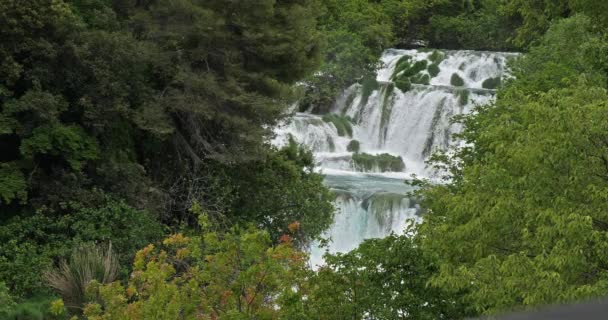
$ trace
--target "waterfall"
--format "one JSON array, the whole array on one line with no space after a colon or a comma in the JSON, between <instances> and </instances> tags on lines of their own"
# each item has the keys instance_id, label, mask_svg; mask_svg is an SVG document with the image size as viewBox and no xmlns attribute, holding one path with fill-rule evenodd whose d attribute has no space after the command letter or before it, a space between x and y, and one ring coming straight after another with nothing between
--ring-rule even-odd
<instances>
[{"instance_id":1,"label":"waterfall","mask_svg":"<svg viewBox=\"0 0 608 320\"><path fill-rule=\"evenodd\" d=\"M415 200L407 197L407 192L414 189L403 181L413 174L422 177L432 177L433 173L424 163L434 151L444 150L454 143L453 135L461 130L460 126L449 121L453 116L470 113L475 105L487 104L493 101L497 84L509 77L506 67L508 59L517 55L512 53L435 50L403 50L389 49L380 57L383 67L378 71L376 82L368 85L356 84L346 89L338 99L328 115L315 115L307 113L295 113L290 120L276 129L275 145L284 145L290 136L309 147L314 153L318 171L326 175L325 182L337 195L335 205L338 210L333 225L325 234L332 240L327 250L331 252L344 252L356 248L364 239L380 237L402 232L408 219L419 220L419 208ZM321 263L324 250L313 245L311 249L311 261L313 265Z\"/></svg>"}]
</instances>

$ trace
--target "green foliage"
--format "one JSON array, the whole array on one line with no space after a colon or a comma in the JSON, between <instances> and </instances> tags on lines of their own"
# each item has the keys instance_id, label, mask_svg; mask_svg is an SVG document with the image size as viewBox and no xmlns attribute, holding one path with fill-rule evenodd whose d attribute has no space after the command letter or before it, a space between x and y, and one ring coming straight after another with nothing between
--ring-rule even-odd
<instances>
[{"instance_id":1,"label":"green foliage","mask_svg":"<svg viewBox=\"0 0 608 320\"><path fill-rule=\"evenodd\" d=\"M35 214L23 217L17 216L3 222L0 228L0 238L3 244L0 248L0 280L5 281L14 294L22 295L45 292L41 277L43 271L50 269L54 259L61 257L67 258L74 247L81 243L98 241L103 242L112 241L122 265L127 266L131 261L136 250L146 244L159 238L162 232L159 224L149 212L134 209L123 202L108 199L97 207L83 208L77 203L67 204L66 211L71 213L66 215L57 215L45 210L41 210ZM127 274L127 269L123 269L123 274Z\"/></svg>"},{"instance_id":2,"label":"green foliage","mask_svg":"<svg viewBox=\"0 0 608 320\"><path fill-rule=\"evenodd\" d=\"M0 203L4 202L9 203L13 200L25 201L27 198L27 186L25 178L15 162L10 163L0 163Z\"/></svg>"},{"instance_id":3,"label":"green foliage","mask_svg":"<svg viewBox=\"0 0 608 320\"><path fill-rule=\"evenodd\" d=\"M368 172L372 172L378 170L381 172L400 172L404 170L405 166L403 161L401 157L394 156L386 153L382 154L374 155L363 153L357 153L352 156L353 163L356 168L361 171Z\"/></svg>"},{"instance_id":4,"label":"green foliage","mask_svg":"<svg viewBox=\"0 0 608 320\"><path fill-rule=\"evenodd\" d=\"M524 59L516 60L513 65L513 74L518 79L514 84L520 90L530 93L539 91L546 92L553 88L562 88L571 86L573 80L582 75L595 84L606 84L608 77L608 69L604 59L599 57L605 54L608 43L606 36L598 32L590 18L581 15L562 20L552 26L544 37L540 39L539 44L531 49Z\"/></svg>"},{"instance_id":5,"label":"green foliage","mask_svg":"<svg viewBox=\"0 0 608 320\"><path fill-rule=\"evenodd\" d=\"M347 146L347 151L351 152L358 153L360 149L360 142L357 140L351 140Z\"/></svg>"},{"instance_id":6,"label":"green foliage","mask_svg":"<svg viewBox=\"0 0 608 320\"><path fill-rule=\"evenodd\" d=\"M105 319L161 319L198 318L201 314L217 319L245 319L258 318L263 319L300 318L289 314L295 312L306 287L302 287L306 274L306 256L293 248L287 233L283 238L283 243L273 246L268 233L253 228L241 229L235 228L225 233L210 230L213 226L202 223L204 234L188 237L177 234L165 239L162 246L157 249L154 245L150 245L138 252L133 264L134 271L126 289L119 283L104 285L93 283L89 292L99 297L84 308L85 317L90 320ZM293 225L290 230L297 231L297 227Z\"/></svg>"},{"instance_id":7,"label":"green foliage","mask_svg":"<svg viewBox=\"0 0 608 320\"><path fill-rule=\"evenodd\" d=\"M16 304L13 298L10 294L8 289L4 282L0 282L0 314L3 318L7 316L10 311L14 308Z\"/></svg>"},{"instance_id":8,"label":"green foliage","mask_svg":"<svg viewBox=\"0 0 608 320\"><path fill-rule=\"evenodd\" d=\"M86 301L86 290L91 281L95 281L99 283L106 284L116 280L119 268L117 258L113 251L111 242L109 242L107 249L90 244L80 245L73 250L70 256L69 262L63 259L57 269L46 271L44 275L46 281L62 298L65 305L73 312L77 312L83 308Z\"/></svg>"},{"instance_id":9,"label":"green foliage","mask_svg":"<svg viewBox=\"0 0 608 320\"><path fill-rule=\"evenodd\" d=\"M483 81L482 86L483 88L488 89L497 89L501 84L501 78L499 77L495 77L497 78L489 78Z\"/></svg>"},{"instance_id":10,"label":"green foliage","mask_svg":"<svg viewBox=\"0 0 608 320\"><path fill-rule=\"evenodd\" d=\"M323 121L328 123L332 123L336 128L339 136L345 136L352 137L352 120L347 116L342 116L337 114L330 113L323 115Z\"/></svg>"},{"instance_id":11,"label":"green foliage","mask_svg":"<svg viewBox=\"0 0 608 320\"><path fill-rule=\"evenodd\" d=\"M37 296L20 302L13 306L10 311L4 314L2 319L11 320L21 320L25 319L30 320L40 320L67 319L61 315L54 315L49 309L54 298L50 296Z\"/></svg>"},{"instance_id":12,"label":"green foliage","mask_svg":"<svg viewBox=\"0 0 608 320\"><path fill-rule=\"evenodd\" d=\"M308 302L311 314L322 315L322 319L359 319L368 317L374 319L457 319L465 316L463 305L459 300L459 296L428 285L428 281L439 270L434 261L412 240L411 236L399 236L391 235L384 239L365 240L357 249L345 254L325 255L326 263L311 280L311 293Z\"/></svg>"},{"instance_id":13,"label":"green foliage","mask_svg":"<svg viewBox=\"0 0 608 320\"><path fill-rule=\"evenodd\" d=\"M432 284L450 290L468 290L465 298L481 313L491 314L522 306L533 306L588 298L606 294L606 256L596 253L604 251L608 243L606 221L606 191L608 187L603 156L608 149L604 141L608 127L605 101L608 97L605 89L594 87L583 81L575 87L528 95L514 88L502 93L495 106L482 107L465 120L465 132L461 135L470 146L459 150L455 156L435 164L449 169L452 174L452 184L428 186L422 191L423 205L433 213L427 216L420 232L424 247L442 258L439 275L432 280Z\"/></svg>"},{"instance_id":14,"label":"green foliage","mask_svg":"<svg viewBox=\"0 0 608 320\"><path fill-rule=\"evenodd\" d=\"M314 172L314 159L311 152L304 147L297 144L292 140L287 146L270 154L263 160L244 163L238 166L224 166L214 169L223 172L220 189L215 193L237 195L231 198L220 198L226 207L223 213L230 223L243 225L252 224L262 227L269 232L273 240L277 241L291 223L298 222L300 226L300 232L294 235L294 240L299 244L305 244L312 239L317 237L331 225L334 215L334 208L332 203L335 197L323 183L323 176Z\"/></svg>"}]
</instances>

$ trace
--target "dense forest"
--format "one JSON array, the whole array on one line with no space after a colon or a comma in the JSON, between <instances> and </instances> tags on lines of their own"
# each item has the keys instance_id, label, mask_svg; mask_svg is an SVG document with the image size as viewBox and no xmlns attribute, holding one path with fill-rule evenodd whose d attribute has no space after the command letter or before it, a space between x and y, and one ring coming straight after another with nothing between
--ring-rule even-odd
<instances>
[{"instance_id":1,"label":"dense forest","mask_svg":"<svg viewBox=\"0 0 608 320\"><path fill-rule=\"evenodd\" d=\"M595 0L0 0L0 319L459 319L608 296L608 2ZM510 65L513 76L501 86L495 103L477 107L474 113L454 119L465 127L459 135L467 144L433 156L428 164L446 172L443 183L414 179L425 215L422 224L412 224L404 235L368 240L352 252L325 256L326 265L315 271L309 266L306 247L333 223L333 195L314 168L312 152L294 141L279 149L270 143L274 127L288 116L292 105L323 115L343 89L374 77L384 49L417 47L522 52Z\"/></svg>"}]
</instances>

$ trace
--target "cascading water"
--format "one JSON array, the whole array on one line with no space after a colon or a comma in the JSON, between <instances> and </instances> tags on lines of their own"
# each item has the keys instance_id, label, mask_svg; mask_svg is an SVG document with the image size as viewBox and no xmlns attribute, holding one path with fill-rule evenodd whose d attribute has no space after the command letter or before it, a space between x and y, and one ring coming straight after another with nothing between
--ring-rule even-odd
<instances>
[{"instance_id":1,"label":"cascading water","mask_svg":"<svg viewBox=\"0 0 608 320\"><path fill-rule=\"evenodd\" d=\"M425 167L425 161L435 150L444 150L454 143L451 137L461 129L459 125L450 123L451 116L470 113L474 106L491 102L494 98L496 84L508 76L506 69L507 59L516 55L509 53L465 51L398 50L390 49L385 52L381 59L384 66L378 73L376 81L366 85L356 84L346 90L333 107L330 114L322 116L305 113L297 113L285 124L277 128L274 144L283 145L291 135L296 141L308 145L315 155L318 170L326 175L326 184L337 194L336 205L338 210L333 225L325 234L332 240L327 250L331 252L344 252L356 248L364 239L387 236L392 232L399 233L403 231L408 219L418 220L419 206L405 194L414 189L403 182L412 174L423 177L431 177L433 173ZM311 263L315 265L322 262L323 250L314 245L311 249Z\"/></svg>"}]
</instances>

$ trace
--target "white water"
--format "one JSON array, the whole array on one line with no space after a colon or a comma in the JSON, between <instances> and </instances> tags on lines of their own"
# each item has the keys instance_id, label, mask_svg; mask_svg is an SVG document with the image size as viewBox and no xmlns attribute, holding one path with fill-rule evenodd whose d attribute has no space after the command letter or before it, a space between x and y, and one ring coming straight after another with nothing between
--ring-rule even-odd
<instances>
[{"instance_id":1,"label":"white water","mask_svg":"<svg viewBox=\"0 0 608 320\"><path fill-rule=\"evenodd\" d=\"M365 102L361 86L357 84L347 89L332 108L332 113L348 116L353 120L352 137L338 135L338 131L332 122L324 122L321 116L298 112L285 124L276 129L277 135L273 143L279 145L285 144L290 135L297 141L310 147L315 154L318 170L326 175L326 184L338 194L335 204L338 211L333 225L325 234L333 240L327 250L331 252L344 252L356 248L364 239L388 236L391 232L402 233L408 219L419 220L419 209L414 200L408 198L405 194L413 189L403 181L412 174L422 177L433 177L433 172L425 166L425 161L434 151L444 150L454 143L451 136L460 130L460 126L449 122L454 115L470 113L475 105L489 103L494 99L495 91L481 88L483 81L489 78L508 77L506 70L507 59L515 54L471 51L441 51L446 57L438 64L440 72L430 80L429 85L414 85L405 93L396 88L392 91L390 79L399 59L405 55L411 56L412 62L430 59L431 52L389 49L385 52L381 59L385 67L378 71L379 89L373 91ZM402 172L381 172L382 168L375 166L368 172L359 172L352 159L353 153L346 150L352 139L360 142L360 152L371 154L387 153L402 158L405 168ZM324 250L313 245L311 249L311 261L313 265L321 263ZM464 85L458 88L451 85L451 78L456 72L464 81ZM459 98L464 90L468 92L468 99L464 102Z\"/></svg>"}]
</instances>

